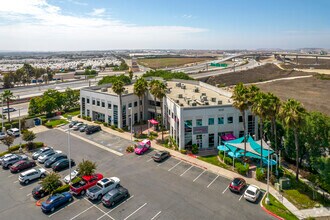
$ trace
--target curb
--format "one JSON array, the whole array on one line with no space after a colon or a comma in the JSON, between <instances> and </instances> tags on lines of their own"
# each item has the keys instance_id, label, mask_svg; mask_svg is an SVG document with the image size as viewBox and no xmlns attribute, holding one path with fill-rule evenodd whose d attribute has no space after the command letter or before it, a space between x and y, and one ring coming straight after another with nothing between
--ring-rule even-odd
<instances>
[{"instance_id":1,"label":"curb","mask_svg":"<svg viewBox=\"0 0 330 220\"><path fill-rule=\"evenodd\" d=\"M263 210L270 215L280 220L285 220L285 219L281 217L270 211L263 206L263 200L264 200L266 196L266 192L260 202L260 205Z\"/></svg>"},{"instance_id":2,"label":"curb","mask_svg":"<svg viewBox=\"0 0 330 220\"><path fill-rule=\"evenodd\" d=\"M196 163L190 161L183 158L178 157L174 155L170 155L173 157L177 158L190 164L192 164L203 169L208 170L208 168L200 165Z\"/></svg>"}]
</instances>

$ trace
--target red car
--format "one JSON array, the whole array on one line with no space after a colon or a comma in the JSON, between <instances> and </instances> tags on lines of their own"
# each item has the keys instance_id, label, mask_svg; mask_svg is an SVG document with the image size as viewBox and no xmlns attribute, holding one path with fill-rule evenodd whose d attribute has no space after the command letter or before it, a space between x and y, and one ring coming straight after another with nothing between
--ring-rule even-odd
<instances>
[{"instance_id":1,"label":"red car","mask_svg":"<svg viewBox=\"0 0 330 220\"><path fill-rule=\"evenodd\" d=\"M19 172L28 168L30 168L36 166L36 163L34 161L26 160L21 160L17 162L10 167L10 171L13 173Z\"/></svg>"},{"instance_id":2,"label":"red car","mask_svg":"<svg viewBox=\"0 0 330 220\"><path fill-rule=\"evenodd\" d=\"M230 183L229 188L232 191L237 192L239 193L246 185L246 181L242 178L234 178L234 180Z\"/></svg>"},{"instance_id":3,"label":"red car","mask_svg":"<svg viewBox=\"0 0 330 220\"><path fill-rule=\"evenodd\" d=\"M103 179L103 175L101 174L93 174L95 175L87 176L83 176L81 181L71 185L70 188L71 193L75 195L84 195L86 192L86 190L95 185L99 180Z\"/></svg>"}]
</instances>

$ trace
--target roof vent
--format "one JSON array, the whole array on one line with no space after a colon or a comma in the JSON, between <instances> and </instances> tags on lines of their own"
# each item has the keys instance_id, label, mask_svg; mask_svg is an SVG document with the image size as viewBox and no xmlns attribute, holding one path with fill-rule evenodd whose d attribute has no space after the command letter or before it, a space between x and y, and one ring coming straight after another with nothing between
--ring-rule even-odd
<instances>
[{"instance_id":1,"label":"roof vent","mask_svg":"<svg viewBox=\"0 0 330 220\"><path fill-rule=\"evenodd\" d=\"M204 101L204 105L209 105L209 102L208 101Z\"/></svg>"},{"instance_id":2,"label":"roof vent","mask_svg":"<svg viewBox=\"0 0 330 220\"><path fill-rule=\"evenodd\" d=\"M205 96L206 96L206 93L203 93L200 95Z\"/></svg>"},{"instance_id":3,"label":"roof vent","mask_svg":"<svg viewBox=\"0 0 330 220\"><path fill-rule=\"evenodd\" d=\"M176 103L179 103L179 100L175 100Z\"/></svg>"},{"instance_id":4,"label":"roof vent","mask_svg":"<svg viewBox=\"0 0 330 220\"><path fill-rule=\"evenodd\" d=\"M198 93L199 92L199 88L197 86L194 90L194 92Z\"/></svg>"},{"instance_id":5,"label":"roof vent","mask_svg":"<svg viewBox=\"0 0 330 220\"><path fill-rule=\"evenodd\" d=\"M181 83L179 81L177 84L176 82L176 87L181 87Z\"/></svg>"},{"instance_id":6,"label":"roof vent","mask_svg":"<svg viewBox=\"0 0 330 220\"><path fill-rule=\"evenodd\" d=\"M191 105L192 106L196 106L197 105L196 102L192 102Z\"/></svg>"},{"instance_id":7,"label":"roof vent","mask_svg":"<svg viewBox=\"0 0 330 220\"><path fill-rule=\"evenodd\" d=\"M207 101L207 96L203 95L205 96L201 96L201 101Z\"/></svg>"},{"instance_id":8,"label":"roof vent","mask_svg":"<svg viewBox=\"0 0 330 220\"><path fill-rule=\"evenodd\" d=\"M212 97L211 100L212 102L216 102L216 98L214 97Z\"/></svg>"},{"instance_id":9,"label":"roof vent","mask_svg":"<svg viewBox=\"0 0 330 220\"><path fill-rule=\"evenodd\" d=\"M184 84L182 84L181 87L182 89L186 89L186 85Z\"/></svg>"},{"instance_id":10,"label":"roof vent","mask_svg":"<svg viewBox=\"0 0 330 220\"><path fill-rule=\"evenodd\" d=\"M178 94L177 97L179 98L183 98L183 95L182 94Z\"/></svg>"},{"instance_id":11,"label":"roof vent","mask_svg":"<svg viewBox=\"0 0 330 220\"><path fill-rule=\"evenodd\" d=\"M222 105L222 100L218 100L218 105Z\"/></svg>"}]
</instances>

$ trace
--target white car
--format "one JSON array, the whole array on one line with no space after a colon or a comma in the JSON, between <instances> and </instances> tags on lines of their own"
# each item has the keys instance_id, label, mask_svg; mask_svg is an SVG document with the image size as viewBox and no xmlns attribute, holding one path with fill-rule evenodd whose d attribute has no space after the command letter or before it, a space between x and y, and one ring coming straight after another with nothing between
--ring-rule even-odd
<instances>
[{"instance_id":1,"label":"white car","mask_svg":"<svg viewBox=\"0 0 330 220\"><path fill-rule=\"evenodd\" d=\"M28 184L31 181L36 179L43 178L46 176L46 170L43 168L34 168L20 174L18 179L20 183Z\"/></svg>"},{"instance_id":2,"label":"white car","mask_svg":"<svg viewBox=\"0 0 330 220\"><path fill-rule=\"evenodd\" d=\"M20 132L19 129L15 128L10 128L12 129L8 129L7 132L8 135L16 137L20 136Z\"/></svg>"},{"instance_id":3,"label":"white car","mask_svg":"<svg viewBox=\"0 0 330 220\"><path fill-rule=\"evenodd\" d=\"M102 197L111 190L112 190L120 186L120 179L117 177L112 177L110 178L104 178L98 181L96 185L88 189L86 194L89 199L94 200L101 200Z\"/></svg>"},{"instance_id":4,"label":"white car","mask_svg":"<svg viewBox=\"0 0 330 220\"><path fill-rule=\"evenodd\" d=\"M39 163L43 163L47 160L54 155L58 153L62 153L62 151L57 151L49 150L51 151L47 151L42 154L38 157L38 161Z\"/></svg>"},{"instance_id":5,"label":"white car","mask_svg":"<svg viewBox=\"0 0 330 220\"><path fill-rule=\"evenodd\" d=\"M79 171L77 170L75 170L71 172L71 180L75 178L79 173ZM63 181L68 184L70 181L70 176L68 173L68 175L64 177Z\"/></svg>"},{"instance_id":6,"label":"white car","mask_svg":"<svg viewBox=\"0 0 330 220\"><path fill-rule=\"evenodd\" d=\"M13 112L17 110L16 109L11 107L8 108L6 107L2 109L3 113Z\"/></svg>"},{"instance_id":7,"label":"white car","mask_svg":"<svg viewBox=\"0 0 330 220\"><path fill-rule=\"evenodd\" d=\"M251 201L252 202L256 202L259 197L261 192L259 187L258 187L254 185L249 185L244 194L244 198L247 200Z\"/></svg>"},{"instance_id":8,"label":"white car","mask_svg":"<svg viewBox=\"0 0 330 220\"><path fill-rule=\"evenodd\" d=\"M79 123L75 124L72 128L74 130L79 130L80 128L81 127L85 124L83 123Z\"/></svg>"},{"instance_id":9,"label":"white car","mask_svg":"<svg viewBox=\"0 0 330 220\"><path fill-rule=\"evenodd\" d=\"M2 164L5 159L11 157L15 155L15 154L8 153L8 154L3 155L5 156L0 157L0 166Z\"/></svg>"},{"instance_id":10,"label":"white car","mask_svg":"<svg viewBox=\"0 0 330 220\"><path fill-rule=\"evenodd\" d=\"M0 132L0 140L3 140L7 135L5 132Z\"/></svg>"}]
</instances>

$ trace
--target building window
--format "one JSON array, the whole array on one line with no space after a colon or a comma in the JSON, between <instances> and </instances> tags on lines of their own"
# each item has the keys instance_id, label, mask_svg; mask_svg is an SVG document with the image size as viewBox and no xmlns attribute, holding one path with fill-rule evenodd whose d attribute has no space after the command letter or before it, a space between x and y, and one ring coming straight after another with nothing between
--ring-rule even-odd
<instances>
[{"instance_id":1,"label":"building window","mask_svg":"<svg viewBox=\"0 0 330 220\"><path fill-rule=\"evenodd\" d=\"M101 101L97 100L97 106L100 106L100 102Z\"/></svg>"},{"instance_id":2,"label":"building window","mask_svg":"<svg viewBox=\"0 0 330 220\"><path fill-rule=\"evenodd\" d=\"M224 117L218 117L218 124L224 124Z\"/></svg>"},{"instance_id":3,"label":"building window","mask_svg":"<svg viewBox=\"0 0 330 220\"><path fill-rule=\"evenodd\" d=\"M203 122L202 124L202 119L197 119L196 122L196 126L202 126Z\"/></svg>"},{"instance_id":4,"label":"building window","mask_svg":"<svg viewBox=\"0 0 330 220\"><path fill-rule=\"evenodd\" d=\"M142 105L142 100L140 100L140 105Z\"/></svg>"},{"instance_id":5,"label":"building window","mask_svg":"<svg viewBox=\"0 0 330 220\"><path fill-rule=\"evenodd\" d=\"M109 101L108 103L108 109L111 109L112 107L111 103Z\"/></svg>"},{"instance_id":6,"label":"building window","mask_svg":"<svg viewBox=\"0 0 330 220\"><path fill-rule=\"evenodd\" d=\"M243 122L243 117L241 116L239 116L239 121L240 123Z\"/></svg>"},{"instance_id":7,"label":"building window","mask_svg":"<svg viewBox=\"0 0 330 220\"><path fill-rule=\"evenodd\" d=\"M105 102L102 101L101 105L102 103L102 107L105 107Z\"/></svg>"},{"instance_id":8,"label":"building window","mask_svg":"<svg viewBox=\"0 0 330 220\"><path fill-rule=\"evenodd\" d=\"M244 131L239 131L239 138L244 136Z\"/></svg>"},{"instance_id":9,"label":"building window","mask_svg":"<svg viewBox=\"0 0 330 220\"><path fill-rule=\"evenodd\" d=\"M122 108L122 126L125 127L126 127L127 123L126 125L126 105L123 105Z\"/></svg>"},{"instance_id":10,"label":"building window","mask_svg":"<svg viewBox=\"0 0 330 220\"><path fill-rule=\"evenodd\" d=\"M171 115L171 116L173 120L174 116L173 111Z\"/></svg>"},{"instance_id":11,"label":"building window","mask_svg":"<svg viewBox=\"0 0 330 220\"><path fill-rule=\"evenodd\" d=\"M130 109L132 107L132 103L129 103L128 106Z\"/></svg>"},{"instance_id":12,"label":"building window","mask_svg":"<svg viewBox=\"0 0 330 220\"><path fill-rule=\"evenodd\" d=\"M226 118L228 119L227 120L228 124L232 124L233 122L233 117L231 116Z\"/></svg>"},{"instance_id":13,"label":"building window","mask_svg":"<svg viewBox=\"0 0 330 220\"><path fill-rule=\"evenodd\" d=\"M113 105L114 111L113 109L113 114L114 120L113 118L114 124L114 125L118 126L118 106L117 105Z\"/></svg>"},{"instance_id":14,"label":"building window","mask_svg":"<svg viewBox=\"0 0 330 220\"><path fill-rule=\"evenodd\" d=\"M138 121L138 113L134 113L134 123L137 123Z\"/></svg>"},{"instance_id":15,"label":"building window","mask_svg":"<svg viewBox=\"0 0 330 220\"><path fill-rule=\"evenodd\" d=\"M95 99L92 99L92 105L95 105Z\"/></svg>"},{"instance_id":16,"label":"building window","mask_svg":"<svg viewBox=\"0 0 330 220\"><path fill-rule=\"evenodd\" d=\"M143 114L141 110L140 115L140 120L143 120Z\"/></svg>"},{"instance_id":17,"label":"building window","mask_svg":"<svg viewBox=\"0 0 330 220\"><path fill-rule=\"evenodd\" d=\"M171 115L171 111L169 109L168 111L168 115Z\"/></svg>"},{"instance_id":18,"label":"building window","mask_svg":"<svg viewBox=\"0 0 330 220\"><path fill-rule=\"evenodd\" d=\"M212 147L214 147L214 134L209 134L209 145L210 149Z\"/></svg>"},{"instance_id":19,"label":"building window","mask_svg":"<svg viewBox=\"0 0 330 220\"><path fill-rule=\"evenodd\" d=\"M214 118L209 118L208 121L208 125L214 125Z\"/></svg>"},{"instance_id":20,"label":"building window","mask_svg":"<svg viewBox=\"0 0 330 220\"><path fill-rule=\"evenodd\" d=\"M112 121L112 117L110 116L108 116L108 124L111 125Z\"/></svg>"},{"instance_id":21,"label":"building window","mask_svg":"<svg viewBox=\"0 0 330 220\"><path fill-rule=\"evenodd\" d=\"M137 101L134 102L134 107L137 107Z\"/></svg>"},{"instance_id":22,"label":"building window","mask_svg":"<svg viewBox=\"0 0 330 220\"><path fill-rule=\"evenodd\" d=\"M90 99L88 97L86 100L87 104L91 103L90 102Z\"/></svg>"},{"instance_id":23,"label":"building window","mask_svg":"<svg viewBox=\"0 0 330 220\"><path fill-rule=\"evenodd\" d=\"M86 116L89 117L90 117L90 110L88 108L87 110L86 114L87 112Z\"/></svg>"}]
</instances>

